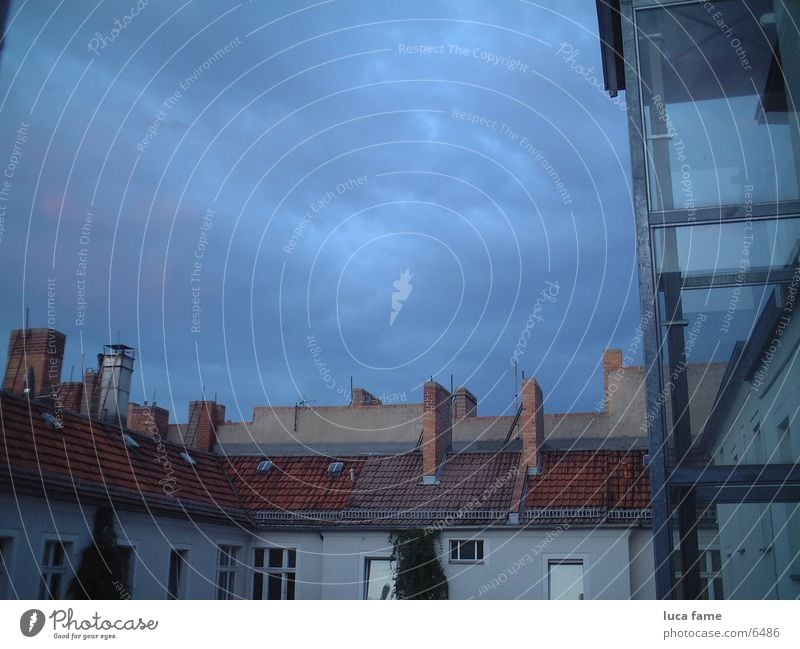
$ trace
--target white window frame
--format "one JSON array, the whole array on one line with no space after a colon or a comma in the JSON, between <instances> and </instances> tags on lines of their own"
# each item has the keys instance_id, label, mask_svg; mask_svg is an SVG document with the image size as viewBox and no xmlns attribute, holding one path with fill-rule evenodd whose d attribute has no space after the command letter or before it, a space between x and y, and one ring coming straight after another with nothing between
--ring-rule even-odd
<instances>
[{"instance_id":1,"label":"white window frame","mask_svg":"<svg viewBox=\"0 0 800 649\"><path fill-rule=\"evenodd\" d=\"M297 547L277 546L260 546L254 548L253 591L255 591L255 583L257 574L262 574L260 599L269 601L269 586L270 576L281 578L281 600L297 600L297 574L299 566L298 558L299 554ZM282 553L281 566L270 566L270 552L280 551ZM263 566L255 566L255 554L258 550L263 552ZM293 582L291 599L289 595L289 582ZM294 566L290 566L292 553L294 557ZM291 580L288 575L292 575Z\"/></svg>"},{"instance_id":2,"label":"white window frame","mask_svg":"<svg viewBox=\"0 0 800 649\"><path fill-rule=\"evenodd\" d=\"M486 544L484 539L450 539L448 545L448 557L449 563L456 564L480 564L484 563ZM462 544L469 544L474 544L474 559L466 558L462 558ZM456 558L453 558L454 550L456 550Z\"/></svg>"},{"instance_id":3,"label":"white window frame","mask_svg":"<svg viewBox=\"0 0 800 649\"><path fill-rule=\"evenodd\" d=\"M370 562L375 561L380 561L389 563L391 567L392 560L391 556L362 555L363 577L362 599L366 600L368 599L370 568ZM395 599L393 596L386 599ZM390 590L390 595L392 594Z\"/></svg>"},{"instance_id":4,"label":"white window frame","mask_svg":"<svg viewBox=\"0 0 800 649\"><path fill-rule=\"evenodd\" d=\"M58 600L63 599L68 585L67 580L72 571L72 554L74 547L74 539L56 536L45 536L42 543L39 564L40 578L38 599L45 600ZM57 564L44 563L47 559L48 548L52 544L60 544L62 548L62 564ZM57 592L53 592L51 579L56 576L60 577Z\"/></svg>"},{"instance_id":5,"label":"white window frame","mask_svg":"<svg viewBox=\"0 0 800 649\"><path fill-rule=\"evenodd\" d=\"M220 600L238 599L237 588L239 584L240 562L240 554L242 550L242 546L234 543L221 542L216 545L216 569L215 592L215 599ZM223 548L233 552L226 554L226 563L222 562ZM220 582L223 575L226 577L226 587L223 592Z\"/></svg>"},{"instance_id":6,"label":"white window frame","mask_svg":"<svg viewBox=\"0 0 800 649\"><path fill-rule=\"evenodd\" d=\"M168 600L179 600L186 599L188 591L189 564L190 548L183 546L170 546L169 551L167 567L167 578L166 591ZM174 595L170 590L171 588L171 575L172 559L173 553L179 554L182 560L180 565L182 566L177 577L176 591Z\"/></svg>"},{"instance_id":7,"label":"white window frame","mask_svg":"<svg viewBox=\"0 0 800 649\"><path fill-rule=\"evenodd\" d=\"M589 560L589 555L584 553L556 554L550 553L542 555L542 569L544 589L544 600L551 600L550 585L550 574L549 570L550 564L559 562L564 563L574 562L575 563L581 563L583 567L583 600L592 599L591 590L591 582L589 578L590 570L591 566Z\"/></svg>"}]
</instances>

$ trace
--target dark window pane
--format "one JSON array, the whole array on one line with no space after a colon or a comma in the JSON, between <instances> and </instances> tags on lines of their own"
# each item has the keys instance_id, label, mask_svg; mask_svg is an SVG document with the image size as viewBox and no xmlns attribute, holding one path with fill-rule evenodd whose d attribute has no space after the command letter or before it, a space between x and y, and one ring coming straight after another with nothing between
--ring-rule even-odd
<instances>
[{"instance_id":1,"label":"dark window pane","mask_svg":"<svg viewBox=\"0 0 800 649\"><path fill-rule=\"evenodd\" d=\"M475 541L466 541L461 543L461 553L460 560L475 560Z\"/></svg>"},{"instance_id":2,"label":"dark window pane","mask_svg":"<svg viewBox=\"0 0 800 649\"><path fill-rule=\"evenodd\" d=\"M721 565L720 550L710 550L709 552L711 556L711 565L713 572L718 573L721 569Z\"/></svg>"},{"instance_id":3,"label":"dark window pane","mask_svg":"<svg viewBox=\"0 0 800 649\"><path fill-rule=\"evenodd\" d=\"M450 560L454 561L458 560L459 555L458 550L458 541L450 541Z\"/></svg>"},{"instance_id":4,"label":"dark window pane","mask_svg":"<svg viewBox=\"0 0 800 649\"><path fill-rule=\"evenodd\" d=\"M291 572L286 574L287 584L287 593L286 600L295 600L295 573Z\"/></svg>"},{"instance_id":5,"label":"dark window pane","mask_svg":"<svg viewBox=\"0 0 800 649\"><path fill-rule=\"evenodd\" d=\"M263 567L264 563L264 549L259 548L255 550L254 567Z\"/></svg>"},{"instance_id":6,"label":"dark window pane","mask_svg":"<svg viewBox=\"0 0 800 649\"><path fill-rule=\"evenodd\" d=\"M288 561L287 566L292 568L296 567L296 550L292 549L288 550Z\"/></svg>"},{"instance_id":7,"label":"dark window pane","mask_svg":"<svg viewBox=\"0 0 800 649\"><path fill-rule=\"evenodd\" d=\"M484 557L484 541L476 541L476 554L475 558L479 561L482 561Z\"/></svg>"},{"instance_id":8,"label":"dark window pane","mask_svg":"<svg viewBox=\"0 0 800 649\"><path fill-rule=\"evenodd\" d=\"M261 600L263 596L263 579L264 575L260 572L254 572L253 589L253 600Z\"/></svg>"},{"instance_id":9,"label":"dark window pane","mask_svg":"<svg viewBox=\"0 0 800 649\"><path fill-rule=\"evenodd\" d=\"M268 600L278 600L282 599L282 575L279 573L268 573Z\"/></svg>"},{"instance_id":10,"label":"dark window pane","mask_svg":"<svg viewBox=\"0 0 800 649\"><path fill-rule=\"evenodd\" d=\"M283 567L283 549L269 549L269 567Z\"/></svg>"}]
</instances>

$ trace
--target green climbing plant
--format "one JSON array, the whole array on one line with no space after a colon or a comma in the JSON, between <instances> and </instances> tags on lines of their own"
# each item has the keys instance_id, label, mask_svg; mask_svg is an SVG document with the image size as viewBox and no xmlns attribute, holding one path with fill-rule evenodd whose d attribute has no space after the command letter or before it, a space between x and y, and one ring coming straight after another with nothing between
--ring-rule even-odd
<instances>
[{"instance_id":1,"label":"green climbing plant","mask_svg":"<svg viewBox=\"0 0 800 649\"><path fill-rule=\"evenodd\" d=\"M392 559L394 566L394 592L397 599L408 599L429 600L448 599L449 595L448 583L440 561L440 531L413 529L394 532L389 536L393 546Z\"/></svg>"},{"instance_id":2,"label":"green climbing plant","mask_svg":"<svg viewBox=\"0 0 800 649\"><path fill-rule=\"evenodd\" d=\"M96 510L93 528L92 538L88 546L83 550L80 564L68 588L67 597L71 599L85 599L96 600L127 598L131 596L124 590L123 579L123 566L125 559L122 548L118 545L116 532L114 528L114 512L108 507L100 507Z\"/></svg>"}]
</instances>

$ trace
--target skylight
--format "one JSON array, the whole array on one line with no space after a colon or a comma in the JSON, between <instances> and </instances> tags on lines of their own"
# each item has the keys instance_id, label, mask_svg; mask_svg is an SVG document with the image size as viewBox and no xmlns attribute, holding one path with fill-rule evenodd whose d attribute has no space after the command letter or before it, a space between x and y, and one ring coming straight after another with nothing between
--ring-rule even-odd
<instances>
[{"instance_id":1,"label":"skylight","mask_svg":"<svg viewBox=\"0 0 800 649\"><path fill-rule=\"evenodd\" d=\"M195 459L188 453L188 452L184 451L180 453L181 460L182 459L188 464L192 465L196 465L197 463Z\"/></svg>"},{"instance_id":2,"label":"skylight","mask_svg":"<svg viewBox=\"0 0 800 649\"><path fill-rule=\"evenodd\" d=\"M122 436L123 441L126 447L132 449L139 448L140 446L139 444L133 437L126 433L123 433Z\"/></svg>"},{"instance_id":3,"label":"skylight","mask_svg":"<svg viewBox=\"0 0 800 649\"><path fill-rule=\"evenodd\" d=\"M56 417L52 414L48 412L43 412L42 415L43 419L52 427L58 429L63 428L63 423Z\"/></svg>"},{"instance_id":4,"label":"skylight","mask_svg":"<svg viewBox=\"0 0 800 649\"><path fill-rule=\"evenodd\" d=\"M342 473L344 466L343 462L333 462L329 464L327 471L330 475L337 476Z\"/></svg>"},{"instance_id":5,"label":"skylight","mask_svg":"<svg viewBox=\"0 0 800 649\"><path fill-rule=\"evenodd\" d=\"M265 474L270 472L274 467L274 463L268 459L264 459L257 464L256 471L259 474Z\"/></svg>"}]
</instances>

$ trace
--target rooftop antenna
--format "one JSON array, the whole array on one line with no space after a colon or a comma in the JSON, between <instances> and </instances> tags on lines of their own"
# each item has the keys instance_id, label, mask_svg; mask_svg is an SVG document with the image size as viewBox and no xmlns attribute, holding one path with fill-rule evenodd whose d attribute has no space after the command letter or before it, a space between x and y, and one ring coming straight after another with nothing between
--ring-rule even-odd
<instances>
[{"instance_id":1,"label":"rooftop antenna","mask_svg":"<svg viewBox=\"0 0 800 649\"><path fill-rule=\"evenodd\" d=\"M514 379L515 383L514 392L514 396L515 412L518 408L518 369L517 360L515 357L514 362Z\"/></svg>"},{"instance_id":2,"label":"rooftop antenna","mask_svg":"<svg viewBox=\"0 0 800 649\"><path fill-rule=\"evenodd\" d=\"M26 307L25 314L25 322L24 327L26 331L29 329L29 317L30 307Z\"/></svg>"},{"instance_id":3,"label":"rooftop antenna","mask_svg":"<svg viewBox=\"0 0 800 649\"><path fill-rule=\"evenodd\" d=\"M450 391L452 395L454 387L453 380L453 375L451 372L450 377Z\"/></svg>"}]
</instances>

